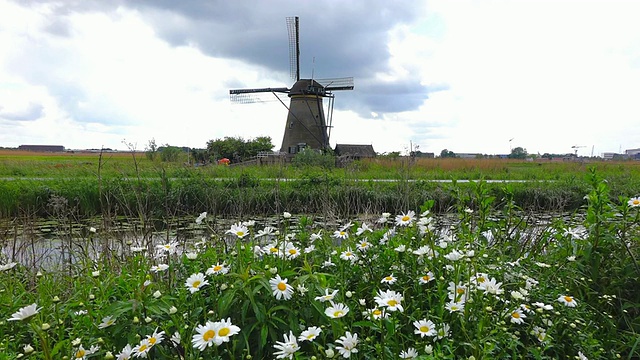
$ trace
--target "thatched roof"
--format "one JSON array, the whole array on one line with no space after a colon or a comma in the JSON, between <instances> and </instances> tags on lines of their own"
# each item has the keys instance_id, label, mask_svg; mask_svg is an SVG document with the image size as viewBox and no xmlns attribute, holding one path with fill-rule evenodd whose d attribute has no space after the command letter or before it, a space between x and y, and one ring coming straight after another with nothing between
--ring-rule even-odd
<instances>
[{"instance_id":1,"label":"thatched roof","mask_svg":"<svg viewBox=\"0 0 640 360\"><path fill-rule=\"evenodd\" d=\"M362 158L375 157L376 153L372 145L367 145L345 144L336 144L335 151L336 156L346 156L354 158Z\"/></svg>"}]
</instances>

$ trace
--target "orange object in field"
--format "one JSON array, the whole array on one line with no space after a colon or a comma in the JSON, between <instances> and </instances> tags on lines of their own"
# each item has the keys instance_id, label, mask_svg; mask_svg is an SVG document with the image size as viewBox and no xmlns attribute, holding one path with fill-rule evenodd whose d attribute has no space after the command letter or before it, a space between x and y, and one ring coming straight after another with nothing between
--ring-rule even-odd
<instances>
[{"instance_id":1,"label":"orange object in field","mask_svg":"<svg viewBox=\"0 0 640 360\"><path fill-rule=\"evenodd\" d=\"M230 160L227 158L223 158L219 160L218 161L218 165L228 165L230 164Z\"/></svg>"}]
</instances>

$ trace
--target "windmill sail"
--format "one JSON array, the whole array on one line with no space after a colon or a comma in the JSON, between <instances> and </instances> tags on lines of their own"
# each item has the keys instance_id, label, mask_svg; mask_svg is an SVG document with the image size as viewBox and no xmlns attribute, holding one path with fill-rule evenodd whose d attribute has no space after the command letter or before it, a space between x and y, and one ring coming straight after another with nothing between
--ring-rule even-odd
<instances>
[{"instance_id":1,"label":"windmill sail","mask_svg":"<svg viewBox=\"0 0 640 360\"><path fill-rule=\"evenodd\" d=\"M272 93L274 95L271 99L278 99L286 106L284 102L277 96L286 94L290 99L285 129L280 152L289 153L297 153L301 148L308 147L315 149L326 149L330 147L329 142L334 96L332 91L353 90L354 82L352 77L317 79L301 79L299 61L300 57L299 42L299 17L289 17L286 19L289 38L290 72L295 82L291 88L259 88L230 90L230 100L235 103L243 103L264 102L262 94ZM323 98L328 100L326 117Z\"/></svg>"}]
</instances>

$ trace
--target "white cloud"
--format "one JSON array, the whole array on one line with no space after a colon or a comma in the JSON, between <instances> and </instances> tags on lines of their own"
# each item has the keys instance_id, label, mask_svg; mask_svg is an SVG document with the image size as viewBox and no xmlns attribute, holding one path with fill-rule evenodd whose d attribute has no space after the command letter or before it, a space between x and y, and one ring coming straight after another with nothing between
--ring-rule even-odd
<instances>
[{"instance_id":1,"label":"white cloud","mask_svg":"<svg viewBox=\"0 0 640 360\"><path fill-rule=\"evenodd\" d=\"M640 25L635 17L640 9L640 3L619 1L458 1L429 1L426 12L414 22L398 24L388 32L388 67L366 78L355 78L355 91L336 93L336 105L359 104L357 109L335 108L331 143L371 143L378 152L408 149L411 141L423 150L438 153L444 148L459 152L507 153L510 146L523 146L530 152L572 152L571 145L582 145L581 155L611 151L640 146L640 133L634 130L640 114L636 104L640 94ZM7 0L0 0L0 146L16 146L27 143L57 143L73 148L122 147L123 138L142 149L149 139L181 146L204 147L207 140L227 136L271 136L278 150L285 125L286 109L278 102L233 106L228 99L228 88L290 86L285 74L235 59L211 56L217 51L202 48L204 43L170 44L160 36L163 18L167 27L193 31L201 23L165 8L161 17L127 7L61 12L53 4L38 2L23 6ZM385 100L378 108L361 108L374 99ZM416 105L421 105L414 111L400 110ZM425 90L429 89L429 99L422 101ZM213 31L209 36L226 36Z\"/></svg>"}]
</instances>

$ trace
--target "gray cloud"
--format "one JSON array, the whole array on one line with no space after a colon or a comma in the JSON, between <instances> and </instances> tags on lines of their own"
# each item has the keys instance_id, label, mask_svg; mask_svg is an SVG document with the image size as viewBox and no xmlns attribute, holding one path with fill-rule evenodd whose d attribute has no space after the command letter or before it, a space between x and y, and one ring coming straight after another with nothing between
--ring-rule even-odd
<instances>
[{"instance_id":1,"label":"gray cloud","mask_svg":"<svg viewBox=\"0 0 640 360\"><path fill-rule=\"evenodd\" d=\"M385 0L339 2L330 0L309 2L282 0L251 2L239 1L203 1L191 0L181 1L159 0L119 0L108 3L94 0L84 1L72 0L55 9L61 19L73 11L114 11L119 6L137 10L154 28L158 35L173 46L191 45L196 46L205 54L216 57L235 59L267 68L280 75L285 83L289 83L289 58L288 39L285 17L300 16L301 76L323 78L353 76L355 80L355 94L335 103L338 108L356 109L361 114L410 111L417 109L434 89L422 84L416 79L404 79L389 84L374 78L376 73L385 73L389 71L388 31L398 24L409 24L419 20L416 15L423 13L424 3L408 0L390 2ZM48 31L58 35L64 35L66 30L64 20L57 20L48 25ZM253 84L236 84L240 87L253 87Z\"/></svg>"},{"instance_id":2,"label":"gray cloud","mask_svg":"<svg viewBox=\"0 0 640 360\"><path fill-rule=\"evenodd\" d=\"M13 109L9 108L8 110L5 106L0 106L0 118L7 120L22 121L33 121L39 119L44 113L44 107L40 104L33 103L29 103L25 106L21 106Z\"/></svg>"}]
</instances>

